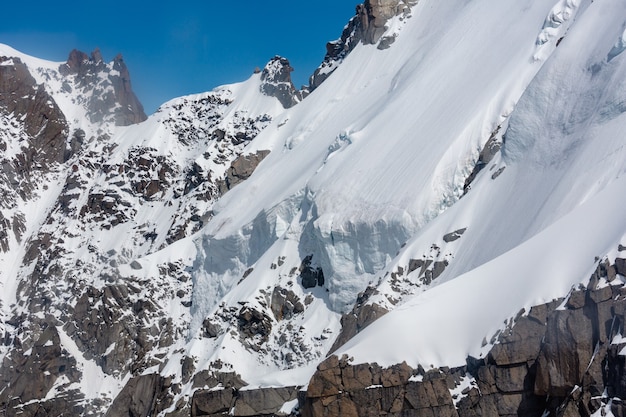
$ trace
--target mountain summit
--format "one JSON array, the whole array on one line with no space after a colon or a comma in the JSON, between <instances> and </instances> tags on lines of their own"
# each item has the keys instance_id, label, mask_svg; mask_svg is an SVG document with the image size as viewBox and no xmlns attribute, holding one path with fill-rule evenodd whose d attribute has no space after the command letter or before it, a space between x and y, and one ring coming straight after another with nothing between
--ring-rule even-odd
<instances>
[{"instance_id":1,"label":"mountain summit","mask_svg":"<svg viewBox=\"0 0 626 417\"><path fill-rule=\"evenodd\" d=\"M72 50L66 63L59 66L59 72L64 76L71 79L81 95L87 97L88 116L93 124L101 122L110 114L114 114L115 125L124 126L145 121L147 117L144 112L143 107L133 92L131 86L130 76L121 54L117 55L113 61L108 64L104 62L99 49L95 49L90 56L78 50Z\"/></svg>"},{"instance_id":2,"label":"mountain summit","mask_svg":"<svg viewBox=\"0 0 626 417\"><path fill-rule=\"evenodd\" d=\"M625 190L626 3L614 1L569 0L371 1L360 4L304 90L293 88L288 60L277 56L243 82L168 101L147 119L132 93L127 70L120 57L107 64L96 49L90 56L74 50L65 64L42 61L0 44L0 335L0 416L382 416L621 416L625 410L626 237Z\"/></svg>"}]
</instances>

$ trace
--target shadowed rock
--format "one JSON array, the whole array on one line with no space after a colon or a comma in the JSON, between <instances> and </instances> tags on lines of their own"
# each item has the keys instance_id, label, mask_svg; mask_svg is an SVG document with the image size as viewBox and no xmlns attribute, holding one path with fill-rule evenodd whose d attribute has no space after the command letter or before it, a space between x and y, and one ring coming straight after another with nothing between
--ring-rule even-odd
<instances>
[{"instance_id":1,"label":"shadowed rock","mask_svg":"<svg viewBox=\"0 0 626 417\"><path fill-rule=\"evenodd\" d=\"M142 105L132 90L129 72L121 54L117 55L111 63L105 64L99 49L94 50L90 56L75 49L70 52L67 62L59 66L59 72L66 77L75 77L76 83L88 101L88 116L93 123L99 122L112 115L117 126L124 126L141 122L147 119Z\"/></svg>"}]
</instances>

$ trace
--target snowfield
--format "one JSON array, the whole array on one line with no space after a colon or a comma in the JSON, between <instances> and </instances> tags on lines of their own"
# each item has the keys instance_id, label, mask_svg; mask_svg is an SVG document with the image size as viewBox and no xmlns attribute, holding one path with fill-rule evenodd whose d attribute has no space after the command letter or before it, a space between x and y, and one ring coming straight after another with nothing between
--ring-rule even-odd
<instances>
[{"instance_id":1,"label":"snowfield","mask_svg":"<svg viewBox=\"0 0 626 417\"><path fill-rule=\"evenodd\" d=\"M164 238L178 223L177 213L194 210L190 199L171 205L177 197L172 189L150 202L132 201L133 221L105 230L89 230L68 220L67 231L84 230L86 237L67 239L68 249L82 256L88 243L120 254L117 265L105 268L123 281L151 283L137 297L159 294L159 307L180 331L171 346L153 348L159 364L153 369L183 386L176 399L189 398L197 388L181 374L182 359L192 357L195 371L236 371L250 387L305 386L340 334L342 314L350 313L361 292L373 288L368 302L390 311L333 353L350 357L353 363L376 362L385 367L405 361L412 367L455 366L489 351L492 338L523 309L569 295L571 289L585 284L601 260L617 258L619 243L626 243L626 139L626 2L617 1L567 0L446 0L420 0L408 17L398 16L388 23L388 32L398 36L389 49L377 50L375 45L358 45L311 95L286 111L276 99L260 94L260 75L207 93L171 100L140 125L110 128L110 164L123 164L135 148L165 157L175 168L195 164L218 179L224 177L236 156L270 151L248 179L201 207L206 223L173 244ZM8 315L15 298L19 266L10 261L25 254L23 244L12 252L0 255L2 270L2 313ZM129 376L97 373L92 362L81 357L87 398L97 397L92 384L102 384L114 396ZM232 133L246 120L254 120L259 130L251 141L230 151L207 134L216 128ZM74 127L92 132L98 129L80 122L82 109L73 104L52 78L49 90ZM164 265L178 263L191 280L164 287L153 283ZM0 55L20 57L30 68L52 73L59 64L41 62L0 45ZM499 146L470 185L466 182L490 139ZM193 144L178 141L172 120L191 121L183 127L198 134ZM87 181L94 190L108 188L112 178L102 172ZM32 204L48 205L61 186L53 185ZM306 267L324 277L306 289L302 284ZM40 228L43 221L26 205L29 231ZM61 333L63 346L76 357L82 355L68 334ZM288 301L289 315L275 309L277 290ZM245 336L249 315L264 332ZM10 135L20 136L10 116L0 120ZM218 163L201 155L225 151L227 163ZM155 240L139 244L139 234L154 230ZM189 291L184 306L172 293ZM198 102L224 100L208 110ZM93 143L90 150L104 152L104 143Z\"/></svg>"},{"instance_id":2,"label":"snowfield","mask_svg":"<svg viewBox=\"0 0 626 417\"><path fill-rule=\"evenodd\" d=\"M251 145L251 149L273 149L251 179L223 197L215 207L216 216L203 231L199 246L198 271L195 275L196 300L222 298L224 294L253 294L268 281L267 264L277 257L310 254L324 272L328 310L342 314L350 310L358 293L371 284L381 291L369 300L394 310L339 351L359 361L389 365L407 360L411 366L463 364L466 356L487 351L482 339L489 339L519 310L566 295L572 287L586 281L596 265L595 257L607 256L624 235L619 193L624 167L622 103L624 68L613 55L622 43L624 5L577 2L422 2L413 9L413 17L401 23L400 36L390 49L372 54L371 47L360 45L349 55L332 76L300 104L278 118L285 121L269 127ZM389 274L407 266L410 259L428 255L434 243L450 265L432 285L418 285L407 296L393 293ZM500 125L505 138L502 150L480 175L462 200L464 182L476 163L479 151ZM444 234L467 227L459 242L442 242ZM238 287L236 278L253 265L255 269ZM211 290L206 284L218 282L223 287Z\"/></svg>"}]
</instances>

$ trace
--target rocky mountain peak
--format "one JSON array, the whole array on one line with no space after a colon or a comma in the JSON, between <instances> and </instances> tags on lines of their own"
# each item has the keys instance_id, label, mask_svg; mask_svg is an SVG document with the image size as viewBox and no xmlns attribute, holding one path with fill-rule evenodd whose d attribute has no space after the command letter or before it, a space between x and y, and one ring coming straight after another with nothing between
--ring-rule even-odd
<instances>
[{"instance_id":1,"label":"rocky mountain peak","mask_svg":"<svg viewBox=\"0 0 626 417\"><path fill-rule=\"evenodd\" d=\"M96 63L103 61L103 58L101 52L99 48L96 48L91 54L91 60Z\"/></svg>"},{"instance_id":2,"label":"rocky mountain peak","mask_svg":"<svg viewBox=\"0 0 626 417\"><path fill-rule=\"evenodd\" d=\"M294 86L290 75L293 69L287 59L279 56L274 56L265 66L261 73L261 79L262 83L260 88L262 93L268 96L275 97L280 101L284 108L289 108L295 105L301 100L301 96Z\"/></svg>"},{"instance_id":3,"label":"rocky mountain peak","mask_svg":"<svg viewBox=\"0 0 626 417\"><path fill-rule=\"evenodd\" d=\"M300 98L291 81L289 60L277 56L245 81L170 100L139 126L114 127L133 105L129 73L122 55L106 61L100 52L73 51L64 65L31 57L0 44L0 417L119 416L153 417L240 416L327 417L626 416L626 218L623 214L626 184L626 72L624 19L626 2L532 2L468 0L422 2L407 13L407 1L364 0L339 41L331 43L317 82L342 67L325 86L289 110Z\"/></svg>"},{"instance_id":4,"label":"rocky mountain peak","mask_svg":"<svg viewBox=\"0 0 626 417\"><path fill-rule=\"evenodd\" d=\"M123 126L142 122L147 118L142 105L132 90L129 72L121 54L118 54L112 62L106 64L100 51L97 47L90 56L83 52L75 49L70 52L67 62L58 67L61 75L67 78L73 78L78 88L84 93L87 98L88 115L94 124L112 116L116 125Z\"/></svg>"},{"instance_id":5,"label":"rocky mountain peak","mask_svg":"<svg viewBox=\"0 0 626 417\"><path fill-rule=\"evenodd\" d=\"M263 69L261 77L262 81L270 83L280 83L285 82L289 83L292 82L290 74L293 70L288 60L288 59L278 56L276 56L270 60Z\"/></svg>"},{"instance_id":6,"label":"rocky mountain peak","mask_svg":"<svg viewBox=\"0 0 626 417\"><path fill-rule=\"evenodd\" d=\"M385 49L396 39L392 37L388 38L382 36L387 29L388 20L396 16L403 15L408 16L411 7L417 4L417 0L366 0L365 2L357 5L355 9L355 14L345 27L339 39L327 43L326 47L327 51L324 60L309 79L309 91L316 89L336 68L339 63L360 43L371 45L378 45L378 49Z\"/></svg>"},{"instance_id":7,"label":"rocky mountain peak","mask_svg":"<svg viewBox=\"0 0 626 417\"><path fill-rule=\"evenodd\" d=\"M63 74L77 73L84 63L88 62L89 58L87 54L83 52L76 49L73 49L70 53L67 62L58 69Z\"/></svg>"}]
</instances>

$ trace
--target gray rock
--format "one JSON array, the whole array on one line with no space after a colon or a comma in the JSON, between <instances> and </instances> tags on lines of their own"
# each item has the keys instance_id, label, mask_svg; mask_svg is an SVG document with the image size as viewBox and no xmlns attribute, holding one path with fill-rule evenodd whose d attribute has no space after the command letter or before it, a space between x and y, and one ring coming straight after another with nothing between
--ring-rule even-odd
<instances>
[{"instance_id":1,"label":"gray rock","mask_svg":"<svg viewBox=\"0 0 626 417\"><path fill-rule=\"evenodd\" d=\"M272 415L278 412L285 403L296 399L298 394L298 387L287 387L283 388L269 388L250 390L240 390L237 394L234 409L234 416L249 416Z\"/></svg>"},{"instance_id":2,"label":"gray rock","mask_svg":"<svg viewBox=\"0 0 626 417\"><path fill-rule=\"evenodd\" d=\"M131 378L119 394L115 399L105 415L107 417L127 416L146 417L154 414L158 411L169 407L164 401L165 393L169 387L169 381L156 374L151 374Z\"/></svg>"},{"instance_id":3,"label":"gray rock","mask_svg":"<svg viewBox=\"0 0 626 417\"><path fill-rule=\"evenodd\" d=\"M274 316L278 321L291 319L296 314L304 313L304 306L300 300L293 291L285 289L281 287L275 287L272 293L271 302L271 306L270 306Z\"/></svg>"},{"instance_id":4,"label":"gray rock","mask_svg":"<svg viewBox=\"0 0 626 417\"><path fill-rule=\"evenodd\" d=\"M545 335L546 329L547 312L537 310L546 310L534 306L528 316L523 316L518 319L512 329L502 334L497 344L493 346L488 356L488 362L500 366L507 366L519 364L523 364L536 359L540 352L541 346L541 342ZM552 308L556 308L556 303L552 303Z\"/></svg>"},{"instance_id":5,"label":"gray rock","mask_svg":"<svg viewBox=\"0 0 626 417\"><path fill-rule=\"evenodd\" d=\"M357 300L351 312L342 315L341 322L342 328L329 352L332 353L372 323L379 318L386 314L388 310L375 303L371 304L366 303L370 296L376 292L375 287L369 287L357 296Z\"/></svg>"},{"instance_id":6,"label":"gray rock","mask_svg":"<svg viewBox=\"0 0 626 417\"><path fill-rule=\"evenodd\" d=\"M500 124L491 134L480 153L477 161L472 171L464 183L464 195L471 189L471 184L477 176L489 163L500 150L502 146L502 139L500 134L501 126Z\"/></svg>"},{"instance_id":7,"label":"gray rock","mask_svg":"<svg viewBox=\"0 0 626 417\"><path fill-rule=\"evenodd\" d=\"M506 168L507 167L500 167L500 168L496 170L497 171L493 173L491 177L492 179L493 180L494 180L502 174Z\"/></svg>"},{"instance_id":8,"label":"gray rock","mask_svg":"<svg viewBox=\"0 0 626 417\"><path fill-rule=\"evenodd\" d=\"M76 360L61 348L60 340L56 327L51 323L42 322L42 332L35 342L30 348L30 352L25 352L20 349L14 349L11 355L4 357L0 365L0 381L3 388L0 392L0 409L18 409L23 404L45 398L59 377L65 376L70 383L80 381L80 373L77 369ZM13 340L17 346L21 346L20 340ZM67 397L76 397L73 394Z\"/></svg>"},{"instance_id":9,"label":"gray rock","mask_svg":"<svg viewBox=\"0 0 626 417\"><path fill-rule=\"evenodd\" d=\"M542 395L566 396L572 389L580 381L593 354L592 324L590 319L585 315L582 309L573 310L557 311L549 317L546 337L538 360L537 373L535 385L535 394Z\"/></svg>"},{"instance_id":10,"label":"gray rock","mask_svg":"<svg viewBox=\"0 0 626 417\"><path fill-rule=\"evenodd\" d=\"M271 332L272 324L271 319L264 312L245 306L241 308L241 309L237 317L239 330L244 337L253 339L256 336L260 336L261 344L266 343Z\"/></svg>"},{"instance_id":11,"label":"gray rock","mask_svg":"<svg viewBox=\"0 0 626 417\"><path fill-rule=\"evenodd\" d=\"M196 391L193 396L192 400L191 413L191 417L221 414L227 414L233 408L235 401L234 390L229 388L211 391Z\"/></svg>"},{"instance_id":12,"label":"gray rock","mask_svg":"<svg viewBox=\"0 0 626 417\"><path fill-rule=\"evenodd\" d=\"M622 258L616 258L615 263L615 268L616 272L622 276L626 276L626 259Z\"/></svg>"},{"instance_id":13,"label":"gray rock","mask_svg":"<svg viewBox=\"0 0 626 417\"><path fill-rule=\"evenodd\" d=\"M417 0L367 0L363 3L357 5L355 15L345 27L339 39L326 44L326 54L322 63L314 72L309 79L309 85L306 89L307 94L315 90L332 74L339 64L359 43L370 44L375 44L379 42L378 49L385 49L391 46L395 40L395 36L390 36L380 39L386 30L385 25L391 17L408 13L412 5L416 4Z\"/></svg>"},{"instance_id":14,"label":"gray rock","mask_svg":"<svg viewBox=\"0 0 626 417\"><path fill-rule=\"evenodd\" d=\"M249 178L260 163L270 152L266 150L260 150L254 154L244 155L240 156L232 162L230 168L227 170L226 175L223 181L219 183L219 189L222 194L233 188L233 187Z\"/></svg>"},{"instance_id":15,"label":"gray rock","mask_svg":"<svg viewBox=\"0 0 626 417\"><path fill-rule=\"evenodd\" d=\"M287 59L276 55L265 67L261 73L261 84L260 89L262 93L268 96L277 98L281 104L286 109L292 107L298 103L302 98L300 92L296 90L292 82L290 74L293 70Z\"/></svg>"},{"instance_id":16,"label":"gray rock","mask_svg":"<svg viewBox=\"0 0 626 417\"><path fill-rule=\"evenodd\" d=\"M59 72L66 77L74 77L88 101L87 107L89 111L88 116L93 123L104 120L107 116L112 115L117 125L124 126L141 122L147 119L142 105L132 90L129 71L124 62L122 55L118 54L112 62L112 69L116 72L112 73L104 63L99 49L93 50L91 57L82 52L75 49L70 52L67 62L59 66ZM90 94L93 89L111 87L113 92L106 94Z\"/></svg>"},{"instance_id":17,"label":"gray rock","mask_svg":"<svg viewBox=\"0 0 626 417\"><path fill-rule=\"evenodd\" d=\"M463 228L447 234L443 236L443 240L447 243L449 243L457 240L461 238L462 235L466 232L467 228Z\"/></svg>"},{"instance_id":18,"label":"gray rock","mask_svg":"<svg viewBox=\"0 0 626 417\"><path fill-rule=\"evenodd\" d=\"M299 278L300 278L302 285L306 289L324 285L325 280L322 268L316 266L312 266L313 255L308 255L302 262L299 268L300 274Z\"/></svg>"}]
</instances>

